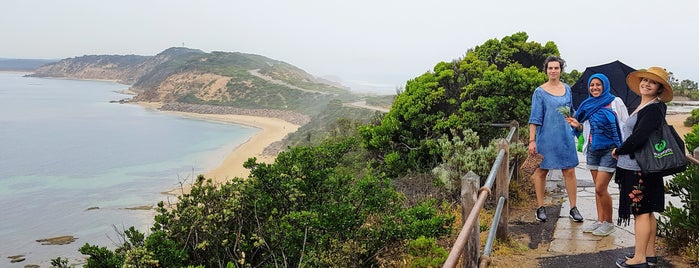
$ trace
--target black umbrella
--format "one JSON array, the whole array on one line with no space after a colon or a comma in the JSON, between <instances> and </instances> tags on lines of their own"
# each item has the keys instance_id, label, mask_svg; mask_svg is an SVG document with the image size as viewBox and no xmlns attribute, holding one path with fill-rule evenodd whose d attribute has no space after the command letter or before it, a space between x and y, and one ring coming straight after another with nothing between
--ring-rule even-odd
<instances>
[{"instance_id":1,"label":"black umbrella","mask_svg":"<svg viewBox=\"0 0 699 268\"><path fill-rule=\"evenodd\" d=\"M630 114L640 103L641 97L637 95L632 91L628 87L626 83L626 76L630 73L636 70L617 60L613 62L606 64L591 67L587 67L582 75L571 88L572 94L573 108L577 109L581 102L589 96L589 87L587 83L590 76L596 73L601 73L605 75L609 78L611 86L611 93L616 96L622 99Z\"/></svg>"}]
</instances>

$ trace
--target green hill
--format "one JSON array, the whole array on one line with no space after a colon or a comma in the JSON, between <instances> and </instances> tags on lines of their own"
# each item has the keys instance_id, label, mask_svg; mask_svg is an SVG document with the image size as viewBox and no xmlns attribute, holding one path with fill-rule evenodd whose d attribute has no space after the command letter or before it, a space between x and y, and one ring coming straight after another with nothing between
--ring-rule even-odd
<instances>
[{"instance_id":1,"label":"green hill","mask_svg":"<svg viewBox=\"0 0 699 268\"><path fill-rule=\"evenodd\" d=\"M130 89L137 94L132 100L151 102L202 104L244 108L288 110L310 114L317 113L330 101L335 99L345 101L357 98L348 89L326 80L314 76L288 63L258 55L235 52L215 52L207 53L200 50L178 47L172 47L154 56L122 55L88 55L65 59L41 66L30 76L41 77L62 77L76 79L99 79L112 80L131 85Z\"/></svg>"}]
</instances>

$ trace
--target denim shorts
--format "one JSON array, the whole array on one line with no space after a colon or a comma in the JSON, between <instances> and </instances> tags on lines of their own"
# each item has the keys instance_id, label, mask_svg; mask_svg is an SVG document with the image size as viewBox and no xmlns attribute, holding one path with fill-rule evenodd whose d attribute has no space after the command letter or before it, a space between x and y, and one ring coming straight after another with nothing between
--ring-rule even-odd
<instances>
[{"instance_id":1,"label":"denim shorts","mask_svg":"<svg viewBox=\"0 0 699 268\"><path fill-rule=\"evenodd\" d=\"M614 173L616 169L617 161L611 154L612 148L608 149L598 150L587 150L587 166L589 170L597 170L612 173Z\"/></svg>"}]
</instances>

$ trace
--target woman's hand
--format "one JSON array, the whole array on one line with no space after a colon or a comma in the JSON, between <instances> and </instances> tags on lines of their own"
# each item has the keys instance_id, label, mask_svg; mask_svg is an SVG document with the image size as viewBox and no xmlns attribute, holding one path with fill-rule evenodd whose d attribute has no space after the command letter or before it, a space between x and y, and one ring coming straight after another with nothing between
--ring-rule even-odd
<instances>
[{"instance_id":1,"label":"woman's hand","mask_svg":"<svg viewBox=\"0 0 699 268\"><path fill-rule=\"evenodd\" d=\"M618 155L617 155L615 150L617 149L615 148L613 148L611 152L611 154L614 159L618 159Z\"/></svg>"},{"instance_id":2,"label":"woman's hand","mask_svg":"<svg viewBox=\"0 0 699 268\"><path fill-rule=\"evenodd\" d=\"M534 141L530 141L528 145L528 152L531 156L532 155L536 154L536 142Z\"/></svg>"},{"instance_id":3,"label":"woman's hand","mask_svg":"<svg viewBox=\"0 0 699 268\"><path fill-rule=\"evenodd\" d=\"M580 122L579 123L575 117L566 117L565 119L569 124L572 127L580 131L582 130L582 125Z\"/></svg>"}]
</instances>

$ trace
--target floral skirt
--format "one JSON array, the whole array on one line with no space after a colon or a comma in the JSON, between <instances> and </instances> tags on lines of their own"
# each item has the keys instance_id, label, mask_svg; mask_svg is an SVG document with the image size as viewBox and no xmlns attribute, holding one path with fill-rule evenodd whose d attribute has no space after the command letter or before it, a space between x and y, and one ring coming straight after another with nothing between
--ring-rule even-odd
<instances>
[{"instance_id":1,"label":"floral skirt","mask_svg":"<svg viewBox=\"0 0 699 268\"><path fill-rule=\"evenodd\" d=\"M642 176L640 172L628 170L621 168L616 168L615 182L619 184L620 189L618 215L618 225L622 225L626 226L630 223L630 214L637 215L655 212L663 212L665 205L665 189L662 177L653 174Z\"/></svg>"}]
</instances>

